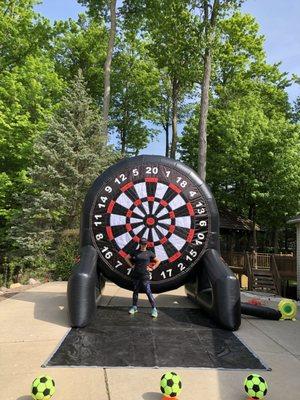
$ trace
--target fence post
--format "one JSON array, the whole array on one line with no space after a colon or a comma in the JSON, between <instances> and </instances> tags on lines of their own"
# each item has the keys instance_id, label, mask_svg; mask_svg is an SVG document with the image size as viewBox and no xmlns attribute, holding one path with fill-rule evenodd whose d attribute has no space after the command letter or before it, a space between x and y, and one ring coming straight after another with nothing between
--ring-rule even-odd
<instances>
[{"instance_id":1,"label":"fence post","mask_svg":"<svg viewBox=\"0 0 300 400\"><path fill-rule=\"evenodd\" d=\"M281 296L282 292L281 278L278 270L276 260L274 254L272 254L271 257L270 262L271 270L276 288L279 295Z\"/></svg>"},{"instance_id":2,"label":"fence post","mask_svg":"<svg viewBox=\"0 0 300 400\"><path fill-rule=\"evenodd\" d=\"M245 252L246 260L246 268L248 279L248 290L252 291L253 289L252 269L251 266L249 254L248 252Z\"/></svg>"}]
</instances>

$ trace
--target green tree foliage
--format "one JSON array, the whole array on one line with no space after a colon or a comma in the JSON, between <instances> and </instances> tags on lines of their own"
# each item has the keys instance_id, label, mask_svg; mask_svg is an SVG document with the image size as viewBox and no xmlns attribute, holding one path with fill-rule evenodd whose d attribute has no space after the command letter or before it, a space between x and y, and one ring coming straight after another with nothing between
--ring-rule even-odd
<instances>
[{"instance_id":1,"label":"green tree foliage","mask_svg":"<svg viewBox=\"0 0 300 400\"><path fill-rule=\"evenodd\" d=\"M54 265L67 265L75 250L77 237L65 233L77 230L81 204L87 188L94 177L115 159L115 153L103 143L103 127L99 118L106 97L106 113L109 105L109 133L116 139L123 156L138 154L150 141L157 132L149 126L162 127L166 137L165 155L175 157L177 153L177 125L187 121L181 143L181 159L198 171L200 116L199 100L209 63L212 71L206 81L206 104L208 108L208 146L207 179L220 205L224 205L254 219L272 231L285 224L286 216L299 213L299 98L291 108L285 89L291 82L279 68L279 64L268 65L264 50L264 37L259 34L259 26L252 16L233 12L241 1L231 0L124 0L117 10L117 29L111 17L116 9L116 0L78 0L88 8L76 21L58 21L54 25L34 11L35 0L3 0L0 5L0 237L2 250L9 252L13 242L15 253L41 267L45 264L45 258ZM5 248L3 239L11 223L10 235ZM82 77L76 77L80 68L83 74L89 94L85 90ZM61 100L65 87L69 87L67 95ZM65 278L63 269L56 272Z\"/></svg>"},{"instance_id":2,"label":"green tree foliage","mask_svg":"<svg viewBox=\"0 0 300 400\"><path fill-rule=\"evenodd\" d=\"M136 154L148 144L150 139L155 135L156 131L146 126L146 121L152 118L152 110L157 103L158 85L160 75L155 62L150 54L146 41L134 38L126 41L120 33L117 42L111 72L111 89L110 134L115 137L122 154ZM107 32L103 22L102 26L97 20L81 15L77 22L71 21L64 23L59 22L56 27L57 31L64 32L57 37L54 53L58 73L68 81L73 78L78 68L82 69L90 94L102 108L103 94L101 88L103 84L103 66L105 62L106 52Z\"/></svg>"},{"instance_id":3,"label":"green tree foliage","mask_svg":"<svg viewBox=\"0 0 300 400\"><path fill-rule=\"evenodd\" d=\"M35 2L27 0L18 1L2 1L0 7L0 66L1 70L0 81L0 161L1 168L0 177L0 217L2 221L2 228L10 215L12 210L18 206L12 196L14 192L18 192L27 182L25 170L32 164L32 147L33 141L46 127L47 121L59 99L63 86L63 82L56 73L54 63L49 56L48 52L52 35L52 31L48 21L36 14L32 8Z\"/></svg>"},{"instance_id":4,"label":"green tree foliage","mask_svg":"<svg viewBox=\"0 0 300 400\"><path fill-rule=\"evenodd\" d=\"M300 97L298 97L294 103L292 113L292 119L295 123L299 123L300 121Z\"/></svg>"},{"instance_id":5,"label":"green tree foliage","mask_svg":"<svg viewBox=\"0 0 300 400\"><path fill-rule=\"evenodd\" d=\"M166 100L166 104L161 107L156 107L156 112L155 121L160 120L165 120L165 115L171 101L171 110L172 140L170 152L170 157L175 158L176 154L178 136L177 127L180 109L186 94L192 90L194 82L199 78L199 71L203 70L200 61L202 44L198 37L198 31L199 27L196 23L196 18L189 8L189 1L175 0L146 0L142 1L132 0L124 1L123 12L125 16L125 28L131 32L135 31L146 37L149 41L148 47L150 53L156 61L158 68L162 71L161 76L161 88L171 87L171 99L168 93L160 97L160 101ZM161 109L163 114L160 118L156 113Z\"/></svg>"},{"instance_id":6,"label":"green tree foliage","mask_svg":"<svg viewBox=\"0 0 300 400\"><path fill-rule=\"evenodd\" d=\"M299 155L300 147L299 127L291 123L287 94L284 89L289 84L285 74L280 73L278 66L266 64L263 48L263 39L258 33L259 28L253 17L236 14L231 18L223 22L223 33L215 66L213 83L214 97L209 111L208 124L208 151L207 180L217 198L219 205L224 205L254 219L270 228L276 228L285 223L287 216L295 213L299 204L299 196L290 197L291 191L296 194L300 192L300 180ZM182 158L196 169L197 151L197 119L194 115L187 125L182 142Z\"/></svg>"},{"instance_id":7,"label":"green tree foliage","mask_svg":"<svg viewBox=\"0 0 300 400\"><path fill-rule=\"evenodd\" d=\"M107 19L109 14L109 12L110 0L78 0L78 3L82 5L87 7L87 14L93 18L93 19L98 20L104 17Z\"/></svg>"},{"instance_id":8,"label":"green tree foliage","mask_svg":"<svg viewBox=\"0 0 300 400\"><path fill-rule=\"evenodd\" d=\"M92 19L82 13L76 21L72 20L56 22L55 29L57 33L53 50L53 54L56 64L56 69L61 77L68 82L72 81L80 68L82 70L90 95L94 98L98 105L102 107L103 95L103 66L105 62L108 36L103 20L98 20Z\"/></svg>"},{"instance_id":9,"label":"green tree foliage","mask_svg":"<svg viewBox=\"0 0 300 400\"><path fill-rule=\"evenodd\" d=\"M103 128L105 136L108 138L109 113L110 109L111 85L111 67L117 31L117 0L79 0L80 3L88 6L88 11L91 16L97 20L102 19L102 16L105 16L108 21L109 19L109 38L107 47L106 58L103 70L104 76L103 99L102 115L103 121Z\"/></svg>"},{"instance_id":10,"label":"green tree foliage","mask_svg":"<svg viewBox=\"0 0 300 400\"><path fill-rule=\"evenodd\" d=\"M42 17L33 11L33 6L39 2L36 0L2 0L0 4L0 60L1 58L0 68L1 72L12 69L17 66L24 63L29 55L40 53L40 48L47 48L52 35L52 30L48 20Z\"/></svg>"},{"instance_id":11,"label":"green tree foliage","mask_svg":"<svg viewBox=\"0 0 300 400\"><path fill-rule=\"evenodd\" d=\"M149 143L149 139L154 138L156 131L145 124L151 117L151 110L156 104L158 93L159 72L153 59L150 55L145 41L135 39L128 43L120 42L117 46L112 72L112 95L111 118L111 131L116 133L118 140L120 149L122 154L138 154L140 150L146 147Z\"/></svg>"},{"instance_id":12,"label":"green tree foliage","mask_svg":"<svg viewBox=\"0 0 300 400\"><path fill-rule=\"evenodd\" d=\"M23 207L20 212L15 213L9 238L14 242L15 254L22 256L24 261L29 260L33 262L49 257L49 251L54 252L60 242L63 231L79 227L79 219L84 196L95 177L116 160L116 155L111 148L104 145L104 137L99 135L101 131L101 122L96 108L91 98L86 91L81 72L76 79L70 86L62 100L59 108L54 115L45 134L36 140L34 150L37 156L34 165L29 171L29 177L32 183L29 193L25 191L20 197Z\"/></svg>"}]
</instances>

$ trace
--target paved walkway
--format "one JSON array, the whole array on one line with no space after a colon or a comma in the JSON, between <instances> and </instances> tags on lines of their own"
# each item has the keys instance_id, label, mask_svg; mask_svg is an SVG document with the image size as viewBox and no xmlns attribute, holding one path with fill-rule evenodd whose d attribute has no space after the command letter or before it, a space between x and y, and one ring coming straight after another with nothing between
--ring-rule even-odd
<instances>
[{"instance_id":1,"label":"paved walkway","mask_svg":"<svg viewBox=\"0 0 300 400\"><path fill-rule=\"evenodd\" d=\"M0 303L0 400L30 400L30 388L32 380L38 375L46 373L51 375L56 382L57 390L53 400L160 400L159 382L161 376L165 371L161 369L126 369L78 368L40 368L41 364L46 360L69 330L66 297L66 282L55 282L42 285L16 295ZM259 371L269 383L269 392L267 396L270 400L298 400L300 396L300 321L266 321L248 317L242 319L242 325L237 334L263 361L271 367L273 371ZM245 400L246 396L243 390L243 380L248 372L209 369L197 370L179 368L175 371L181 375L183 383L183 390L180 396L181 400L205 399L210 400ZM131 293L108 282L101 300L101 305L130 305ZM196 307L185 297L184 288L156 296L159 307ZM141 295L140 306L148 306L145 295Z\"/></svg>"}]
</instances>

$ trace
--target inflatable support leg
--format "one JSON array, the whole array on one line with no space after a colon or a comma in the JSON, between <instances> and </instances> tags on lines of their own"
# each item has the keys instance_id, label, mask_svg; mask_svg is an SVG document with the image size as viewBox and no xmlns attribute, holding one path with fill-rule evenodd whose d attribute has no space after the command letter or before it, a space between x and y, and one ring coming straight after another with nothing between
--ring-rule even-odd
<instances>
[{"instance_id":1,"label":"inflatable support leg","mask_svg":"<svg viewBox=\"0 0 300 400\"><path fill-rule=\"evenodd\" d=\"M96 301L105 283L97 267L98 254L93 246L88 245L83 247L82 248L80 254L80 262L74 269L69 279L67 292L69 309L70 321L72 327L83 327L89 324L94 316L96 309Z\"/></svg>"},{"instance_id":2,"label":"inflatable support leg","mask_svg":"<svg viewBox=\"0 0 300 400\"><path fill-rule=\"evenodd\" d=\"M221 259L218 251L213 249L208 249L204 254L197 269L194 281L185 285L186 294L196 301L204 311L214 318L221 326L229 330L233 331L239 328L241 321L241 307L239 282L227 265Z\"/></svg>"},{"instance_id":3,"label":"inflatable support leg","mask_svg":"<svg viewBox=\"0 0 300 400\"><path fill-rule=\"evenodd\" d=\"M242 314L249 315L265 319L274 320L279 320L282 316L281 312L277 310L268 307L252 305L247 303L242 303L241 306Z\"/></svg>"}]
</instances>

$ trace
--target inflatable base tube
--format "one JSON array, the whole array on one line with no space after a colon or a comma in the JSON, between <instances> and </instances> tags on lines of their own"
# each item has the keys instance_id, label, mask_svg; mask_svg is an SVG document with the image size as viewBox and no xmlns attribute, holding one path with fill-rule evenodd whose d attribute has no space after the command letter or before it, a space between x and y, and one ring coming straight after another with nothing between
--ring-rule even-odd
<instances>
[{"instance_id":1,"label":"inflatable base tube","mask_svg":"<svg viewBox=\"0 0 300 400\"><path fill-rule=\"evenodd\" d=\"M268 307L260 306L253 305L245 303L241 303L241 310L242 314L249 315L265 319L272 320L279 320L282 316L281 312L277 310Z\"/></svg>"},{"instance_id":2,"label":"inflatable base tube","mask_svg":"<svg viewBox=\"0 0 300 400\"><path fill-rule=\"evenodd\" d=\"M74 269L69 279L67 291L70 321L72 327L83 327L89 324L94 316L96 309L96 301L98 296L103 288L105 283L101 275L98 270L97 265L98 256L94 246L85 246L81 249L80 256L80 262Z\"/></svg>"},{"instance_id":3,"label":"inflatable base tube","mask_svg":"<svg viewBox=\"0 0 300 400\"><path fill-rule=\"evenodd\" d=\"M219 323L223 327L229 330L233 331L239 328L241 321L241 307L239 282L232 272L225 264L222 260L217 250L209 249L205 253L201 259L192 283L185 284L186 293L199 304L201 308Z\"/></svg>"}]
</instances>

